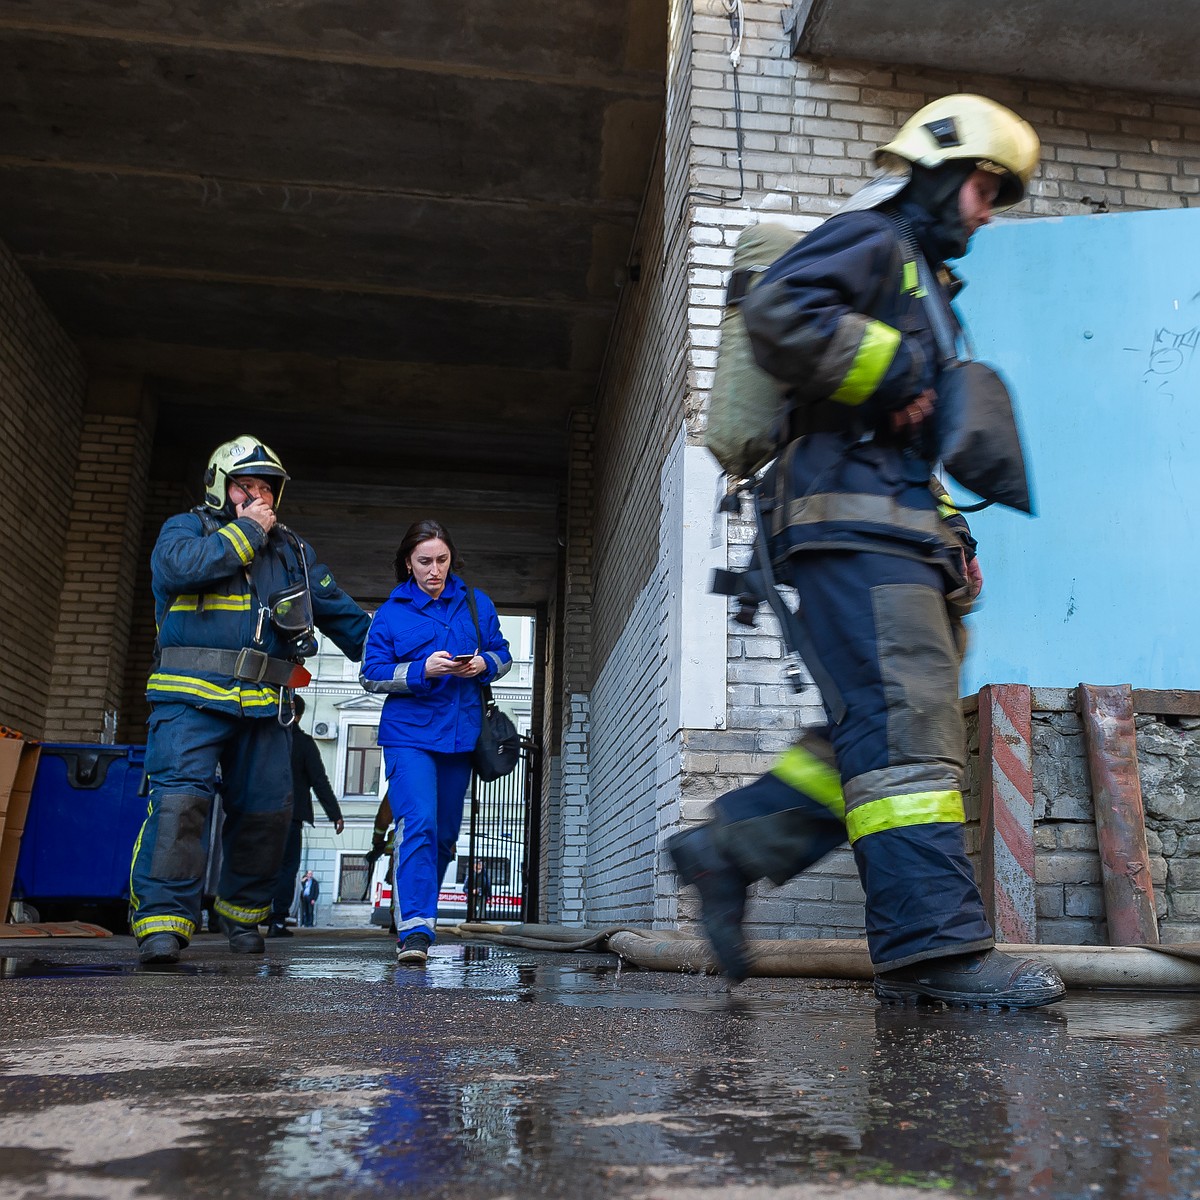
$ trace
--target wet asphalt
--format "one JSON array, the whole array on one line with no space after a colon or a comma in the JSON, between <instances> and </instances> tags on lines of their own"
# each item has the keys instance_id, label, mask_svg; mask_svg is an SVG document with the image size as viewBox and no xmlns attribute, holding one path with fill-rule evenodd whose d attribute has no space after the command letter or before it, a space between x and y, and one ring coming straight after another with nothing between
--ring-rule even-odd
<instances>
[{"instance_id":1,"label":"wet asphalt","mask_svg":"<svg viewBox=\"0 0 1200 1200\"><path fill-rule=\"evenodd\" d=\"M1052 1009L1020 1013L880 1008L866 985L829 981L751 980L731 992L719 979L632 970L605 954L540 952L446 941L436 945L426 970L395 966L390 938L376 931L318 932L270 942L266 959L232 957L220 937L200 935L178 969L137 969L131 939L0 941L0 1198L92 1197L121 1200L187 1197L629 1197L644 1200L954 1197L1194 1197L1200 1195L1195 1096L1200 1074L1200 995L1074 993Z\"/></svg>"}]
</instances>

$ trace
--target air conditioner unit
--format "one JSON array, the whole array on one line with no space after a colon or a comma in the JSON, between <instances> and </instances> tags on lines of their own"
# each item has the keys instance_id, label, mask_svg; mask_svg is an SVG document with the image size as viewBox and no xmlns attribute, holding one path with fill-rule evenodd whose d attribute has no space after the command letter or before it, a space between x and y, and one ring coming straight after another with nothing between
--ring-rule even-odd
<instances>
[{"instance_id":1,"label":"air conditioner unit","mask_svg":"<svg viewBox=\"0 0 1200 1200\"><path fill-rule=\"evenodd\" d=\"M321 721L314 724L312 736L317 739L328 740L335 740L337 735L328 722Z\"/></svg>"}]
</instances>

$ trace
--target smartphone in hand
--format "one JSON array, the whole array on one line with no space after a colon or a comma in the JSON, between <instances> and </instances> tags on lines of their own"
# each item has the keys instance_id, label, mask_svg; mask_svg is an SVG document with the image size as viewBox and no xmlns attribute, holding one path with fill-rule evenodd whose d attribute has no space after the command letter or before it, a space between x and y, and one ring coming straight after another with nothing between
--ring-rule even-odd
<instances>
[{"instance_id":1,"label":"smartphone in hand","mask_svg":"<svg viewBox=\"0 0 1200 1200\"><path fill-rule=\"evenodd\" d=\"M472 661L476 654L473 653L454 655L452 660L457 664L466 664Z\"/></svg>"}]
</instances>

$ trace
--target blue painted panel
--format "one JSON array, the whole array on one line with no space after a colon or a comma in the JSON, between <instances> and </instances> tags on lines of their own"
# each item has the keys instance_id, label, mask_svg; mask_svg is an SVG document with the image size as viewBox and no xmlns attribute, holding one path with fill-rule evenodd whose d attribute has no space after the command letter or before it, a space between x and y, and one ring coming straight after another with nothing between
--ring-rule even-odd
<instances>
[{"instance_id":1,"label":"blue painted panel","mask_svg":"<svg viewBox=\"0 0 1200 1200\"><path fill-rule=\"evenodd\" d=\"M959 299L980 359L1000 367L1015 392L1031 467L1037 516L1032 519L995 507L971 517L985 576L983 604L972 620L972 644L964 670L964 695L987 683L1015 682L1060 688L1085 683L1200 689L1200 210L1180 211L1015 221L982 229L960 267L969 286Z\"/></svg>"}]
</instances>

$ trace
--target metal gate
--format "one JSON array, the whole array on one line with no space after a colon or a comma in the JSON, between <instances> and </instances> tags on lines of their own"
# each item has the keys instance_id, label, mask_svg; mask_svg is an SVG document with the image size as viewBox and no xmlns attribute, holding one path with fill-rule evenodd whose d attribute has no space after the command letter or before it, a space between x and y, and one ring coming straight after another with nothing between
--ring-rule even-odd
<instances>
[{"instance_id":1,"label":"metal gate","mask_svg":"<svg viewBox=\"0 0 1200 1200\"><path fill-rule=\"evenodd\" d=\"M518 766L509 775L485 784L473 775L471 783L468 853L462 876L467 908L467 920L515 923L537 918L538 845L537 833L540 826L540 751L532 738L523 738Z\"/></svg>"}]
</instances>

